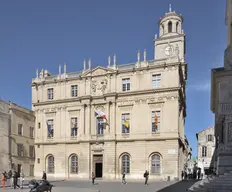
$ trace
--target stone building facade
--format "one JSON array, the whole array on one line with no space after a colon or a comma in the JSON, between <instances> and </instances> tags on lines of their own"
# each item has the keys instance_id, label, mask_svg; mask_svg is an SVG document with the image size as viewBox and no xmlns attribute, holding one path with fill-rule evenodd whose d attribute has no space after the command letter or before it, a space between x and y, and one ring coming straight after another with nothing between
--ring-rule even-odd
<instances>
[{"instance_id":1,"label":"stone building facade","mask_svg":"<svg viewBox=\"0 0 232 192\"><path fill-rule=\"evenodd\" d=\"M211 74L211 110L215 115L215 135L217 139L216 146L216 168L217 174L224 174L225 172L232 171L232 83L231 85L232 79L232 0L227 0L226 9L226 14L227 36L227 47L224 53L224 67L216 68L212 69Z\"/></svg>"},{"instance_id":2,"label":"stone building facade","mask_svg":"<svg viewBox=\"0 0 232 192\"><path fill-rule=\"evenodd\" d=\"M35 142L36 148L35 176L41 176L42 171L46 171L49 177L76 178L90 178L93 171L97 177L112 179L121 178L122 171L126 173L128 179L132 178L143 179L143 174L146 170L150 171L150 178L155 179L179 178L186 159L185 154L186 146L184 132L184 126L186 114L186 99L185 90L187 75L187 64L184 59L185 51L185 35L182 29L183 17L170 10L159 20L159 36L155 35L154 44L154 60L147 60L145 50L142 59L139 51L136 62L120 65L116 64L116 56L109 57L107 67L99 66L95 68L91 68L91 61L84 61L83 71L67 73L65 64L62 73L60 65L58 75L52 75L46 70L41 70L32 81L32 103L36 118Z\"/></svg>"},{"instance_id":3,"label":"stone building facade","mask_svg":"<svg viewBox=\"0 0 232 192\"><path fill-rule=\"evenodd\" d=\"M215 140L214 131L214 127L208 127L208 128L201 131L196 134L197 140L197 157L198 167L201 168L203 174L208 174L213 173L214 169L215 156L214 151L215 153Z\"/></svg>"},{"instance_id":4,"label":"stone building facade","mask_svg":"<svg viewBox=\"0 0 232 192\"><path fill-rule=\"evenodd\" d=\"M35 123L34 125L35 119L34 112L19 106L11 102L5 102L0 100L0 144L0 171L9 171L10 169L15 170L20 173L22 170L26 176L34 176L34 161L35 157L34 144L34 129Z\"/></svg>"}]
</instances>

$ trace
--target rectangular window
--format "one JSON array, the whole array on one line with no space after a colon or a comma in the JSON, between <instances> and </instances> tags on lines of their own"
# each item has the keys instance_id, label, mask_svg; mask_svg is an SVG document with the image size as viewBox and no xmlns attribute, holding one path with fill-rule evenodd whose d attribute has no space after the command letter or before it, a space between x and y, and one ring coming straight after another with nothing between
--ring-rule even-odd
<instances>
[{"instance_id":1,"label":"rectangular window","mask_svg":"<svg viewBox=\"0 0 232 192\"><path fill-rule=\"evenodd\" d=\"M207 147L206 146L202 146L202 157L206 157L207 155Z\"/></svg>"},{"instance_id":2,"label":"rectangular window","mask_svg":"<svg viewBox=\"0 0 232 192\"><path fill-rule=\"evenodd\" d=\"M78 121L77 117L73 117L75 118L71 118L71 135L72 137L77 136L78 126Z\"/></svg>"},{"instance_id":3,"label":"rectangular window","mask_svg":"<svg viewBox=\"0 0 232 192\"><path fill-rule=\"evenodd\" d=\"M18 135L22 136L23 132L22 134L23 129L23 125L22 124L18 124Z\"/></svg>"},{"instance_id":4,"label":"rectangular window","mask_svg":"<svg viewBox=\"0 0 232 192\"><path fill-rule=\"evenodd\" d=\"M35 157L35 155L34 146L29 146L29 157L34 159Z\"/></svg>"},{"instance_id":5,"label":"rectangular window","mask_svg":"<svg viewBox=\"0 0 232 192\"><path fill-rule=\"evenodd\" d=\"M122 115L122 133L125 134L129 134L130 132L130 113L125 113L123 114Z\"/></svg>"},{"instance_id":6,"label":"rectangular window","mask_svg":"<svg viewBox=\"0 0 232 192\"><path fill-rule=\"evenodd\" d=\"M152 124L152 133L155 133L159 131L160 129L160 111L152 111L152 116L151 114L152 122L151 120Z\"/></svg>"},{"instance_id":7,"label":"rectangular window","mask_svg":"<svg viewBox=\"0 0 232 192\"><path fill-rule=\"evenodd\" d=\"M34 127L30 127L30 133L29 134L31 135L28 135L32 138L34 138Z\"/></svg>"},{"instance_id":8,"label":"rectangular window","mask_svg":"<svg viewBox=\"0 0 232 192\"><path fill-rule=\"evenodd\" d=\"M161 74L155 74L157 75L152 75L152 88L160 88Z\"/></svg>"},{"instance_id":9,"label":"rectangular window","mask_svg":"<svg viewBox=\"0 0 232 192\"><path fill-rule=\"evenodd\" d=\"M76 85L71 85L71 96L73 97L77 97L78 95L78 86Z\"/></svg>"},{"instance_id":10,"label":"rectangular window","mask_svg":"<svg viewBox=\"0 0 232 192\"><path fill-rule=\"evenodd\" d=\"M53 92L53 88L48 88L50 89L47 89L48 100L53 100L54 94Z\"/></svg>"},{"instance_id":11,"label":"rectangular window","mask_svg":"<svg viewBox=\"0 0 232 192\"><path fill-rule=\"evenodd\" d=\"M212 142L213 140L213 135L209 134L211 135L207 135L207 140L208 142Z\"/></svg>"},{"instance_id":12,"label":"rectangular window","mask_svg":"<svg viewBox=\"0 0 232 192\"><path fill-rule=\"evenodd\" d=\"M40 121L38 124L38 127L40 130L41 126Z\"/></svg>"},{"instance_id":13,"label":"rectangular window","mask_svg":"<svg viewBox=\"0 0 232 192\"><path fill-rule=\"evenodd\" d=\"M124 78L126 79L122 79L122 91L129 91L130 89L130 78Z\"/></svg>"},{"instance_id":14,"label":"rectangular window","mask_svg":"<svg viewBox=\"0 0 232 192\"><path fill-rule=\"evenodd\" d=\"M53 119L49 119L51 120L47 120L47 133L49 134L47 134L49 138L53 138L54 134L54 128Z\"/></svg>"},{"instance_id":15,"label":"rectangular window","mask_svg":"<svg viewBox=\"0 0 232 192\"><path fill-rule=\"evenodd\" d=\"M104 131L103 133L104 127L104 119L99 117L97 119L97 134L99 135L103 135Z\"/></svg>"},{"instance_id":16,"label":"rectangular window","mask_svg":"<svg viewBox=\"0 0 232 192\"><path fill-rule=\"evenodd\" d=\"M17 154L19 157L23 157L23 144L17 144Z\"/></svg>"}]
</instances>

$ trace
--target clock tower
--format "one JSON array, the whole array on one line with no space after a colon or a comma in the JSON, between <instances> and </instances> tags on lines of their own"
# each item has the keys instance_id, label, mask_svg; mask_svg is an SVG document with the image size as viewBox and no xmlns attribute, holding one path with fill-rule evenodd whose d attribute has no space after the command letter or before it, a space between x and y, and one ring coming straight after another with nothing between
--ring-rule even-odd
<instances>
[{"instance_id":1,"label":"clock tower","mask_svg":"<svg viewBox=\"0 0 232 192\"><path fill-rule=\"evenodd\" d=\"M159 25L159 36L155 35L154 44L154 59L157 60L165 60L165 62L184 62L185 50L185 35L182 28L183 21L183 17L171 9L171 5L170 4L169 11L169 12L164 14L164 16L160 18L158 25Z\"/></svg>"}]
</instances>

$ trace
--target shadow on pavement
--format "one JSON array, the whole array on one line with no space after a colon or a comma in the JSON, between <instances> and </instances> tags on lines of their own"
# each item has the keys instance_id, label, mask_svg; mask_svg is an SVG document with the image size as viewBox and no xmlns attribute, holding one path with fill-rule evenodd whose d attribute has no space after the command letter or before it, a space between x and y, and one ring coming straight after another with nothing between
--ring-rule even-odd
<instances>
[{"instance_id":1,"label":"shadow on pavement","mask_svg":"<svg viewBox=\"0 0 232 192\"><path fill-rule=\"evenodd\" d=\"M192 185L198 181L199 180L182 180L184 181L180 181L172 185L169 185L169 186L157 191L158 192L170 192L172 191L181 192L188 191L186 190L192 186Z\"/></svg>"}]
</instances>

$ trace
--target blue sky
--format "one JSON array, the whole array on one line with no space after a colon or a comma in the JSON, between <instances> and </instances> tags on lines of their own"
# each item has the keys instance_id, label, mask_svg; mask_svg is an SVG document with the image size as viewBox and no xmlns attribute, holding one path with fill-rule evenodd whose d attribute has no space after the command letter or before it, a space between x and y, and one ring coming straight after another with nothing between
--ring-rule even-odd
<instances>
[{"instance_id":1,"label":"blue sky","mask_svg":"<svg viewBox=\"0 0 232 192\"><path fill-rule=\"evenodd\" d=\"M185 127L185 132L193 149L193 154L196 155L196 138L195 133L205 128L214 124L213 116L210 110L210 70L214 67L218 67L223 65L223 55L226 44L225 17L225 1L211 0L196 0L192 1L182 0L96 0L48 0L33 1L25 0L18 1L8 0L1 0L0 6L0 97L6 101L10 100L25 107L31 108L31 91L30 87L31 79L36 75L36 68L46 68L53 73L57 73L59 64L67 63L67 71L77 71L82 69L82 65L84 58L92 58L92 66L102 65L107 66L107 56L117 53L117 63L126 63L136 61L136 53L138 49L142 50L147 48L147 59L153 59L153 39L158 30L158 19L168 11L169 3L171 3L174 10L184 16L184 23L183 27L187 37L187 49L186 60L188 64L187 99L187 115Z\"/></svg>"}]
</instances>

